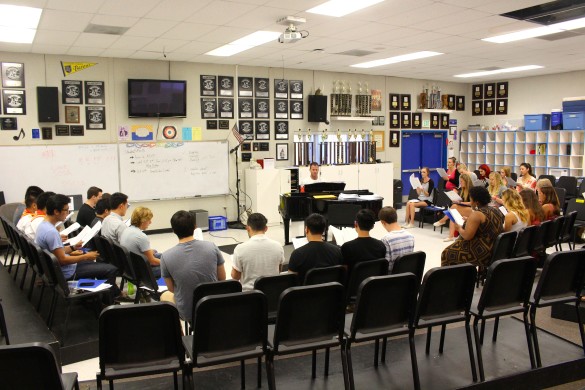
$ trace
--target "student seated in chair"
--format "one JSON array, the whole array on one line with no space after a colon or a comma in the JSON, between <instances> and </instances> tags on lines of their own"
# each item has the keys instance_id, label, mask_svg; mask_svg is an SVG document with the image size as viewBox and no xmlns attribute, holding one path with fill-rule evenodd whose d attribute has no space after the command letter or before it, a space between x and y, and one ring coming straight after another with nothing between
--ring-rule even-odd
<instances>
[{"instance_id":1,"label":"student seated in chair","mask_svg":"<svg viewBox=\"0 0 585 390\"><path fill-rule=\"evenodd\" d=\"M373 228L376 222L375 215L370 209L362 209L357 213L355 218L354 227L358 235L358 237L350 241L345 242L341 247L341 251L343 256L343 260L342 265L347 269L348 279L352 270L357 263L370 260L385 258L386 254L386 247L383 242L370 236L370 232Z\"/></svg>"},{"instance_id":2,"label":"student seated in chair","mask_svg":"<svg viewBox=\"0 0 585 390\"><path fill-rule=\"evenodd\" d=\"M399 226L397 219L397 215L396 211L393 207L387 206L381 209L378 215L380 221L387 232L389 232L380 240L384 243L386 250L385 257L389 264L388 272L391 273L395 260L400 256L414 251L414 236Z\"/></svg>"},{"instance_id":3,"label":"student seated in chair","mask_svg":"<svg viewBox=\"0 0 585 390\"><path fill-rule=\"evenodd\" d=\"M171 226L179 241L177 245L163 252L161 259L161 273L168 288L161 296L161 301L165 301L175 303L182 318L188 321L192 321L192 309L193 291L200 283L221 281L226 279L223 256L216 244L206 241L195 240L193 234L196 227L195 216L187 211L182 210L175 213L171 219Z\"/></svg>"},{"instance_id":4,"label":"student seated in chair","mask_svg":"<svg viewBox=\"0 0 585 390\"><path fill-rule=\"evenodd\" d=\"M292 252L289 263L289 272L298 274L300 284L304 282L305 276L308 271L314 268L333 266L342 264L343 258L340 247L323 241L323 234L327 226L327 219L321 214L314 213L305 218L305 232L308 243Z\"/></svg>"},{"instance_id":5,"label":"student seated in chair","mask_svg":"<svg viewBox=\"0 0 585 390\"><path fill-rule=\"evenodd\" d=\"M110 214L103 221L101 231L102 236L106 237L119 244L122 233L127 227L123 220L130 205L128 201L128 196L122 193L117 192L112 194L110 198Z\"/></svg>"},{"instance_id":6,"label":"student seated in chair","mask_svg":"<svg viewBox=\"0 0 585 390\"><path fill-rule=\"evenodd\" d=\"M76 222L80 224L82 228L83 227L91 224L96 215L95 208L97 203L102 197L102 191L99 187L91 186L87 191L87 199L85 203L81 206L77 214L76 218Z\"/></svg>"},{"instance_id":7,"label":"student seated in chair","mask_svg":"<svg viewBox=\"0 0 585 390\"><path fill-rule=\"evenodd\" d=\"M250 239L246 242L240 244L235 247L232 259L233 262L231 274L232 278L241 282L243 291L254 289L254 283L258 277L278 275L281 271L284 260L284 251L282 245L276 241L268 238L265 234L268 229L266 217L260 213L253 213L248 218L246 228Z\"/></svg>"},{"instance_id":8,"label":"student seated in chair","mask_svg":"<svg viewBox=\"0 0 585 390\"><path fill-rule=\"evenodd\" d=\"M120 239L120 245L124 247L129 251L139 254L150 264L154 277L158 279L161 275L160 264L160 254L156 250L152 249L148 237L143 231L147 229L152 222L153 214L151 210L145 207L137 207L132 214L131 219L131 226L123 230Z\"/></svg>"}]
</instances>

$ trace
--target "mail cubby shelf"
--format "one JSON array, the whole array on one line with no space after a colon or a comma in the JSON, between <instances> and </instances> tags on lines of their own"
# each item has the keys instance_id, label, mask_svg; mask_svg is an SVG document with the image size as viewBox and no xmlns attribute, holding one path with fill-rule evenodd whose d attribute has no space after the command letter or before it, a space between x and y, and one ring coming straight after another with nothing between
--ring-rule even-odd
<instances>
[{"instance_id":1,"label":"mail cubby shelf","mask_svg":"<svg viewBox=\"0 0 585 390\"><path fill-rule=\"evenodd\" d=\"M560 174L580 177L585 176L584 166L585 140L585 130L553 130L531 131L502 131L480 130L465 130L461 132L460 147L460 161L465 162L470 170L476 170L482 164L487 164L493 171L505 166L511 167L512 171L519 172L519 165L523 162L530 163L536 176L543 174Z\"/></svg>"}]
</instances>

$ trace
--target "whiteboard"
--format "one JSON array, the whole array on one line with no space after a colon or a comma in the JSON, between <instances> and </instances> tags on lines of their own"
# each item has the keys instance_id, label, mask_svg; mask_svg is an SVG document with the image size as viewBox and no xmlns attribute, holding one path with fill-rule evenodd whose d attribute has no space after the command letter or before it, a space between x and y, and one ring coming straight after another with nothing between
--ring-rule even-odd
<instances>
[{"instance_id":1,"label":"whiteboard","mask_svg":"<svg viewBox=\"0 0 585 390\"><path fill-rule=\"evenodd\" d=\"M130 200L152 200L202 196L224 195L229 194L228 170L229 166L229 150L227 141L216 141L212 142L170 142L148 143L129 143L119 144L121 191L129 196Z\"/></svg>"},{"instance_id":2,"label":"whiteboard","mask_svg":"<svg viewBox=\"0 0 585 390\"><path fill-rule=\"evenodd\" d=\"M47 191L51 191L68 195L81 194L85 198L88 187L96 186L107 192L113 193L119 190L118 154L116 144L84 144L80 145L11 146L0 147L0 188L5 194L6 202L23 202L26 188L31 185L36 185Z\"/></svg>"}]
</instances>

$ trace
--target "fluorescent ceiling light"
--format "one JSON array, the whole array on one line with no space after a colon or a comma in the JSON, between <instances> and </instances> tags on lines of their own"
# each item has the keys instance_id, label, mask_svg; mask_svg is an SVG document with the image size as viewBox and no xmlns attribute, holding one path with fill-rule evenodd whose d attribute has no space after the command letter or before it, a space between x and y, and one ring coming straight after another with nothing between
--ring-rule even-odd
<instances>
[{"instance_id":1,"label":"fluorescent ceiling light","mask_svg":"<svg viewBox=\"0 0 585 390\"><path fill-rule=\"evenodd\" d=\"M365 68L369 68L392 64L407 61L425 58L445 54L431 51L420 51L422 52L417 52L398 56L382 59L367 62L351 65L351 67Z\"/></svg>"},{"instance_id":2,"label":"fluorescent ceiling light","mask_svg":"<svg viewBox=\"0 0 585 390\"><path fill-rule=\"evenodd\" d=\"M277 40L281 34L280 32L262 31L257 31L225 45L206 53L206 55L219 56L230 56L238 53L269 42Z\"/></svg>"},{"instance_id":3,"label":"fluorescent ceiling light","mask_svg":"<svg viewBox=\"0 0 585 390\"><path fill-rule=\"evenodd\" d=\"M525 71L543 68L543 66L537 65L525 65L527 66L522 66L507 68L500 69L489 71L484 71L464 74L454 75L454 77L464 78L479 77L498 74L505 73Z\"/></svg>"},{"instance_id":4,"label":"fluorescent ceiling light","mask_svg":"<svg viewBox=\"0 0 585 390\"><path fill-rule=\"evenodd\" d=\"M320 5L310 9L305 12L330 16L339 17L349 14L378 3L379 3L385 0L330 0Z\"/></svg>"},{"instance_id":5,"label":"fluorescent ceiling light","mask_svg":"<svg viewBox=\"0 0 585 390\"><path fill-rule=\"evenodd\" d=\"M42 9L22 6L0 4L0 41L4 42L21 43L32 43L35 35L42 11Z\"/></svg>"},{"instance_id":6,"label":"fluorescent ceiling light","mask_svg":"<svg viewBox=\"0 0 585 390\"><path fill-rule=\"evenodd\" d=\"M578 29L585 27L585 18L576 19L553 24L546 26L523 30L515 32L482 39L484 41L496 43L506 43L526 39L559 33L564 31L568 31Z\"/></svg>"}]
</instances>

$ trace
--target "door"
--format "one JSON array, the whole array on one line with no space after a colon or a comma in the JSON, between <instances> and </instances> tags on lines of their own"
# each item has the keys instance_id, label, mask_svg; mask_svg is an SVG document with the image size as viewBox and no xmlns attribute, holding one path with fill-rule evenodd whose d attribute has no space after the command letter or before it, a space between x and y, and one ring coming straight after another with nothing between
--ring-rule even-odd
<instances>
[{"instance_id":1,"label":"door","mask_svg":"<svg viewBox=\"0 0 585 390\"><path fill-rule=\"evenodd\" d=\"M416 176L420 177L420 169L425 166L429 167L430 171L430 176L433 180L435 185L438 185L439 177L435 169L441 167L446 168L446 144L447 132L436 130L434 131L403 131L401 151L402 155L401 164L401 179L403 183L403 195L408 195L411 188L409 178L414 172Z\"/></svg>"}]
</instances>

